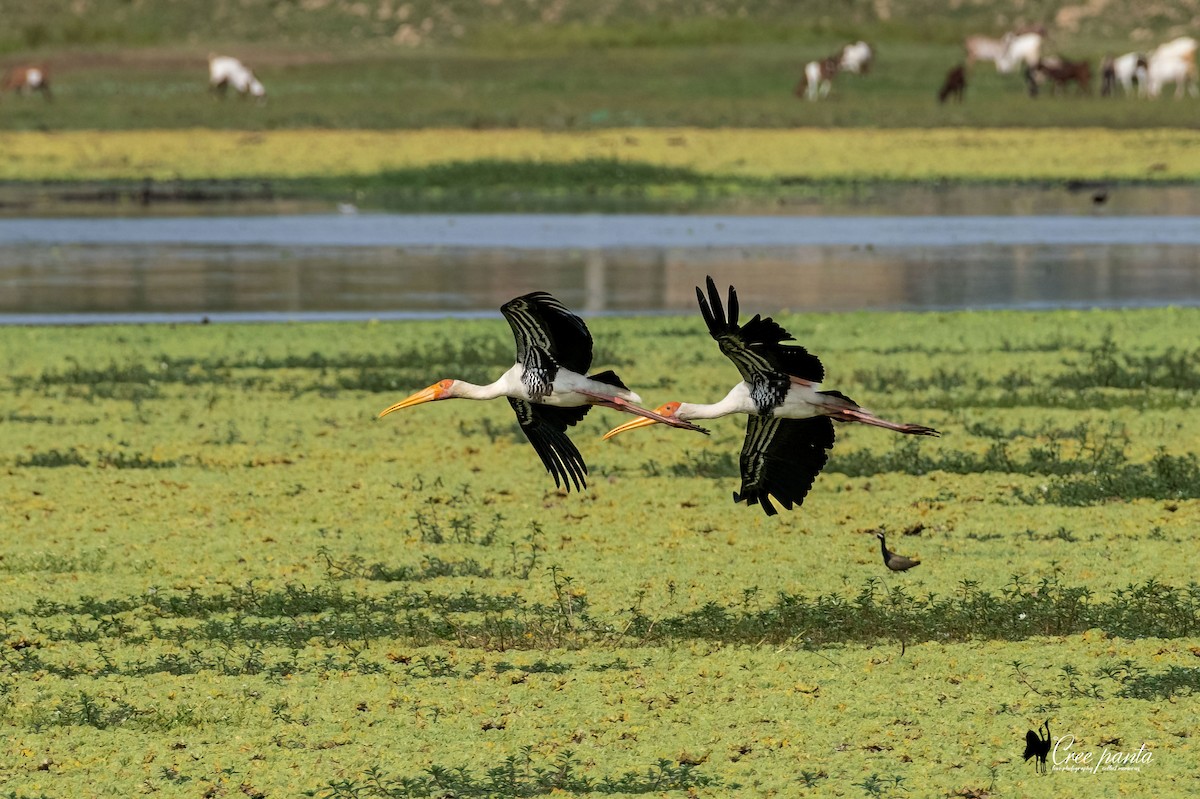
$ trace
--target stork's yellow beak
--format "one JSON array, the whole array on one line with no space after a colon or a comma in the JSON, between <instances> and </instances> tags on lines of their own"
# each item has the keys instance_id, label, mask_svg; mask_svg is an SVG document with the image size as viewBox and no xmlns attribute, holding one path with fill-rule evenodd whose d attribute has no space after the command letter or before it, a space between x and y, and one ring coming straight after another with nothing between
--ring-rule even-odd
<instances>
[{"instance_id":1,"label":"stork's yellow beak","mask_svg":"<svg viewBox=\"0 0 1200 799\"><path fill-rule=\"evenodd\" d=\"M381 418L393 412L424 403L449 398L448 385L451 381L443 380L415 393L401 401L391 406L379 413L377 418Z\"/></svg>"},{"instance_id":2,"label":"stork's yellow beak","mask_svg":"<svg viewBox=\"0 0 1200 799\"><path fill-rule=\"evenodd\" d=\"M662 405L655 409L654 413L666 419L655 419L642 416L613 429L602 437L606 440L623 432L665 421L706 433L707 431L675 418L681 406L681 402L672 401Z\"/></svg>"},{"instance_id":3,"label":"stork's yellow beak","mask_svg":"<svg viewBox=\"0 0 1200 799\"><path fill-rule=\"evenodd\" d=\"M603 436L603 440L607 440L617 435L627 431L659 423L657 420L644 417L638 417L609 431Z\"/></svg>"}]
</instances>

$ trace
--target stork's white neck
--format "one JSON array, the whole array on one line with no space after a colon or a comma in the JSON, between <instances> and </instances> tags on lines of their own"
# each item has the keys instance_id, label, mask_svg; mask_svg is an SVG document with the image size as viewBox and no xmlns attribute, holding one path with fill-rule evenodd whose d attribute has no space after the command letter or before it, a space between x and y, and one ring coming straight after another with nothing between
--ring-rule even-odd
<instances>
[{"instance_id":1,"label":"stork's white neck","mask_svg":"<svg viewBox=\"0 0 1200 799\"><path fill-rule=\"evenodd\" d=\"M508 382L505 375L491 384L483 385L477 385L461 380L453 380L450 389L451 396L455 398L463 398L477 400L488 400L508 395Z\"/></svg>"},{"instance_id":2,"label":"stork's white neck","mask_svg":"<svg viewBox=\"0 0 1200 799\"><path fill-rule=\"evenodd\" d=\"M695 420L714 419L737 413L756 414L757 409L750 397L749 385L744 382L737 384L719 403L707 404L682 403L674 416L682 420Z\"/></svg>"}]
</instances>

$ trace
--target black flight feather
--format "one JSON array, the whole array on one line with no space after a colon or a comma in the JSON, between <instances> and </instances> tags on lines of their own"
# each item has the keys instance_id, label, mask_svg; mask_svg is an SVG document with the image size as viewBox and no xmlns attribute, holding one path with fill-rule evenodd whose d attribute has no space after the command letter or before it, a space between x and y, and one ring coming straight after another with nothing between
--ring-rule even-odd
<instances>
[{"instance_id":1,"label":"black flight feather","mask_svg":"<svg viewBox=\"0 0 1200 799\"><path fill-rule=\"evenodd\" d=\"M509 398L509 402L517 416L519 425L558 486L570 491L572 483L577 491L586 487L587 468L580 453L565 433L566 428L579 422L590 409L589 405L565 408L533 404L524 400Z\"/></svg>"},{"instance_id":2,"label":"black flight feather","mask_svg":"<svg viewBox=\"0 0 1200 799\"><path fill-rule=\"evenodd\" d=\"M701 287L696 287L698 304L711 336L717 341L723 353L733 361L745 381L753 386L770 385L770 394L785 393L791 376L818 383L824 378L824 369L819 359L801 346L782 344L794 338L774 320L756 315L744 325L738 326L737 320L740 309L735 289L730 286L728 298L728 315L722 304L720 295L712 278L707 277L707 298Z\"/></svg>"},{"instance_id":3,"label":"black flight feather","mask_svg":"<svg viewBox=\"0 0 1200 799\"><path fill-rule=\"evenodd\" d=\"M740 458L742 482L740 491L734 494L734 501L760 506L766 515L773 516L778 512L771 500L773 498L788 511L802 504L816 477L825 465L835 437L833 422L827 416L796 420L750 415L748 419L746 435Z\"/></svg>"}]
</instances>

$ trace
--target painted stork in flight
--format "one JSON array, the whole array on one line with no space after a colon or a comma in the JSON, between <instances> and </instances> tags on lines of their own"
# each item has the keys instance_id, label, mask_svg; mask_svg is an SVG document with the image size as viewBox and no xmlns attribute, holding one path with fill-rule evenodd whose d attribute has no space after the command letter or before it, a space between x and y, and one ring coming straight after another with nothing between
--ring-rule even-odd
<instances>
[{"instance_id":1,"label":"painted stork in flight","mask_svg":"<svg viewBox=\"0 0 1200 799\"><path fill-rule=\"evenodd\" d=\"M708 434L706 430L688 422L639 407L640 397L628 389L612 370L586 376L593 354L593 341L585 322L548 293L534 292L511 300L500 307L517 340L516 364L493 383L481 386L454 379L444 379L381 411L379 418L399 410L432 401L459 398L483 400L506 397L516 414L519 425L559 487L581 489L586 486L587 468L580 453L567 436L565 430L581 421L594 404L634 414L646 419Z\"/></svg>"},{"instance_id":2,"label":"painted stork in flight","mask_svg":"<svg viewBox=\"0 0 1200 799\"><path fill-rule=\"evenodd\" d=\"M926 426L888 422L864 409L840 392L819 390L825 371L819 359L801 346L782 344L794 338L773 320L756 315L742 326L738 324L739 308L735 288L729 287L727 315L713 279L707 277L708 299L697 286L699 306L709 331L727 357L736 365L743 378L720 403L708 404L669 402L655 412L674 421L712 419L738 413L750 415L740 457L741 489L733 495L734 501L760 506L769 517L778 513L771 496L788 510L801 504L825 463L834 441L833 421L863 423L913 435L938 436L938 432ZM631 421L606 433L606 438L658 421L648 417Z\"/></svg>"}]
</instances>

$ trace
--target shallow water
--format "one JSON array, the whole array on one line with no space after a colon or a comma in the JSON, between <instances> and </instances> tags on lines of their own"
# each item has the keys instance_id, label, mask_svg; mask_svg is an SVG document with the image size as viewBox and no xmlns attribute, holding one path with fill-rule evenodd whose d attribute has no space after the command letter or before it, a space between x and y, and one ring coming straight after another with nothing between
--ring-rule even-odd
<instances>
[{"instance_id":1,"label":"shallow water","mask_svg":"<svg viewBox=\"0 0 1200 799\"><path fill-rule=\"evenodd\" d=\"M265 217L228 217L0 220L0 247L26 244L223 245L291 247L435 247L539 250L576 249L779 247L806 245L841 245L907 247L994 244L1000 245L1151 244L1200 245L1200 217L1087 216L872 216L850 217L510 214L448 215L347 214L343 215L292 215Z\"/></svg>"},{"instance_id":2,"label":"shallow water","mask_svg":"<svg viewBox=\"0 0 1200 799\"><path fill-rule=\"evenodd\" d=\"M0 322L19 323L377 318L456 314L489 315L510 297L532 290L550 291L572 307L588 313L691 312L695 288L708 274L736 285L745 304L765 311L920 310L974 308L1031 308L1200 304L1200 221L1195 217L1034 216L1030 217L803 217L519 215L362 215L233 218L0 220Z\"/></svg>"}]
</instances>

